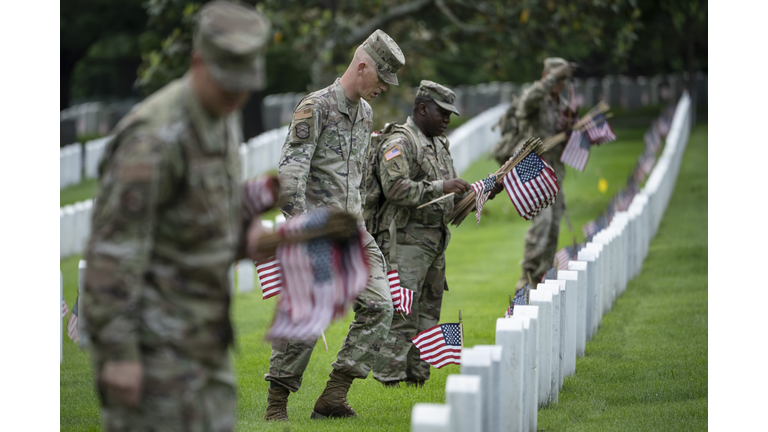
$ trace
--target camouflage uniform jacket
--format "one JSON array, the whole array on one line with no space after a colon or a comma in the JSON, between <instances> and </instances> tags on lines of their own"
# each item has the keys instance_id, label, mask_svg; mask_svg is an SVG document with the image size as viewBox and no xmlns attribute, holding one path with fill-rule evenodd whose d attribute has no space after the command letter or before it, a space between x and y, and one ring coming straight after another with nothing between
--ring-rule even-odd
<instances>
[{"instance_id":1,"label":"camouflage uniform jacket","mask_svg":"<svg viewBox=\"0 0 768 432\"><path fill-rule=\"evenodd\" d=\"M365 100L360 99L356 113L351 116L339 78L332 85L308 95L297 105L286 141L283 146L278 169L278 176L280 184L279 205L282 212L288 217L297 215L315 207L332 206L347 211L357 216L362 226L362 200L360 188L363 174L364 160L369 145L372 125L372 109Z\"/></svg>"},{"instance_id":2,"label":"camouflage uniform jacket","mask_svg":"<svg viewBox=\"0 0 768 432\"><path fill-rule=\"evenodd\" d=\"M92 231L86 253L88 264L84 297L85 313L97 360L139 361L142 348L169 346L205 363L216 365L233 339L229 313L230 296L228 291L227 274L229 266L243 250L242 190L238 144L241 140L233 115L216 120L210 118L193 94L190 80L188 75L169 84L151 96L117 125L115 135L100 164L100 180L92 220Z\"/></svg>"},{"instance_id":3,"label":"camouflage uniform jacket","mask_svg":"<svg viewBox=\"0 0 768 432\"><path fill-rule=\"evenodd\" d=\"M443 195L443 181L458 178L449 149L449 140L443 135L428 139L409 116L405 125L418 142L412 142L406 133L395 132L381 144L378 154L378 165L377 170L383 194L386 200L377 215L378 220L376 234L388 229L393 218L398 231L405 232L407 238L411 238L436 250L446 248L450 235L447 226L454 204L460 197L439 201L421 209L416 209L420 205ZM445 232L445 243L440 243Z\"/></svg>"},{"instance_id":4,"label":"camouflage uniform jacket","mask_svg":"<svg viewBox=\"0 0 768 432\"><path fill-rule=\"evenodd\" d=\"M556 128L562 112L566 109L567 105L566 101L559 97L557 101L551 99L551 92L557 83L557 80L553 74L548 74L546 78L537 81L523 93L518 103L516 115L519 121L520 140L514 150L513 155L527 139L532 136L544 139L561 132ZM547 153L545 158L549 162L556 159L559 164L559 158L565 143L561 143Z\"/></svg>"}]
</instances>

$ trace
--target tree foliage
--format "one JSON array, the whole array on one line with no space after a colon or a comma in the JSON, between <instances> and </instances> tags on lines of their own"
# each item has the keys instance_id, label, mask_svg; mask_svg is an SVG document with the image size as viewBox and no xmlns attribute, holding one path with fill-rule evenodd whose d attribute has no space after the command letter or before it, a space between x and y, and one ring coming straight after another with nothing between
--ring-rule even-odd
<instances>
[{"instance_id":1,"label":"tree foliage","mask_svg":"<svg viewBox=\"0 0 768 432\"><path fill-rule=\"evenodd\" d=\"M548 56L561 56L580 62L598 74L607 66L617 69L626 68L644 22L638 0L576 0L568 2L549 0L525 0L515 3L501 0L413 0L406 2L391 0L264 0L255 5L272 20L274 35L268 54L268 93L278 91L302 91L326 86L346 68L354 50L374 30L381 28L397 41L406 56L406 65L399 74L401 82L414 86L425 77L451 85L503 80L528 81L536 78L541 72L541 60ZM181 75L188 65L195 14L203 3L184 0L148 0L145 5L149 17L148 28L152 31L167 35L160 45L144 54L137 83L148 92Z\"/></svg>"}]
</instances>

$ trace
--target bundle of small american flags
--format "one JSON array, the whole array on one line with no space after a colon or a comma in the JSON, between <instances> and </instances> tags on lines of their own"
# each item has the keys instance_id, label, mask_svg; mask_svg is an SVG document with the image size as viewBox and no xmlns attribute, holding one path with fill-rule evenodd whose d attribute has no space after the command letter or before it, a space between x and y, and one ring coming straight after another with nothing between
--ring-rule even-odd
<instances>
[{"instance_id":1,"label":"bundle of small american flags","mask_svg":"<svg viewBox=\"0 0 768 432\"><path fill-rule=\"evenodd\" d=\"M363 233L359 232L346 241L335 241L325 237L320 237L304 242L287 242L278 246L272 266L267 262L260 262L257 267L264 299L280 293L274 322L267 334L267 339L284 338L300 340L312 340L318 337L333 319L343 317L349 306L364 288L369 274L361 239ZM287 238L294 237L298 231L315 230L325 225L331 212L327 209L319 209L290 219L277 231Z\"/></svg>"},{"instance_id":2,"label":"bundle of small american flags","mask_svg":"<svg viewBox=\"0 0 768 432\"><path fill-rule=\"evenodd\" d=\"M476 218L477 224L479 227L482 209L492 190L496 185L496 176L492 174L486 178L478 181L470 185L475 194Z\"/></svg>"},{"instance_id":3,"label":"bundle of small american flags","mask_svg":"<svg viewBox=\"0 0 768 432\"><path fill-rule=\"evenodd\" d=\"M438 369L448 364L460 364L462 343L461 338L461 331L460 324L456 323L446 323L437 325L421 332L412 339L413 343L420 352L420 358L428 362Z\"/></svg>"},{"instance_id":4,"label":"bundle of small american flags","mask_svg":"<svg viewBox=\"0 0 768 432\"><path fill-rule=\"evenodd\" d=\"M583 126L583 129L573 130L561 154L560 161L569 166L579 171L583 171L588 160L591 145L598 145L613 141L617 138L616 137L603 114L599 113L586 121Z\"/></svg>"},{"instance_id":5,"label":"bundle of small american flags","mask_svg":"<svg viewBox=\"0 0 768 432\"><path fill-rule=\"evenodd\" d=\"M504 176L503 183L511 201L520 215L527 220L531 219L541 210L553 204L560 189L554 170L535 152L531 152L511 170Z\"/></svg>"},{"instance_id":6,"label":"bundle of small american flags","mask_svg":"<svg viewBox=\"0 0 768 432\"><path fill-rule=\"evenodd\" d=\"M406 315L410 315L413 301L413 291L403 287L400 284L399 274L397 270L390 270L387 275L389 285L394 308L396 312L402 313Z\"/></svg>"}]
</instances>

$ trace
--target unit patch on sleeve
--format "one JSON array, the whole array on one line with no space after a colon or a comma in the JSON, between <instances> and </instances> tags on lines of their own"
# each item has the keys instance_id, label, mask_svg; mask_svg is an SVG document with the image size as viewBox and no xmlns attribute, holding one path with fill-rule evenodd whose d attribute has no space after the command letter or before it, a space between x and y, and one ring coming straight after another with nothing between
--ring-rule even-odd
<instances>
[{"instance_id":1,"label":"unit patch on sleeve","mask_svg":"<svg viewBox=\"0 0 768 432\"><path fill-rule=\"evenodd\" d=\"M301 139L305 139L309 137L310 133L310 127L309 123L305 122L301 122L297 124L296 123L295 130L296 136Z\"/></svg>"},{"instance_id":2,"label":"unit patch on sleeve","mask_svg":"<svg viewBox=\"0 0 768 432\"><path fill-rule=\"evenodd\" d=\"M388 161L395 157L400 156L401 154L399 147L396 146L391 150L385 154L385 158L387 162Z\"/></svg>"}]
</instances>

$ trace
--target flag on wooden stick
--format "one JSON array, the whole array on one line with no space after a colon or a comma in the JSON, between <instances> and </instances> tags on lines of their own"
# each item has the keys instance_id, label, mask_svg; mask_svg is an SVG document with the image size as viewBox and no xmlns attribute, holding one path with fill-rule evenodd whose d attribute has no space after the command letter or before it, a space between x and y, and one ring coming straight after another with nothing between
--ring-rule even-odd
<instances>
[{"instance_id":1,"label":"flag on wooden stick","mask_svg":"<svg viewBox=\"0 0 768 432\"><path fill-rule=\"evenodd\" d=\"M579 171L583 171L584 170L589 157L590 147L590 140L588 136L584 131L574 130L571 134L568 141L561 154L560 161L569 166Z\"/></svg>"},{"instance_id":2,"label":"flag on wooden stick","mask_svg":"<svg viewBox=\"0 0 768 432\"><path fill-rule=\"evenodd\" d=\"M541 210L554 203L560 188L554 170L537 154L532 152L504 176L504 185L509 197L519 214L528 221Z\"/></svg>"},{"instance_id":3,"label":"flag on wooden stick","mask_svg":"<svg viewBox=\"0 0 768 432\"><path fill-rule=\"evenodd\" d=\"M461 331L459 323L448 323L437 325L421 332L412 339L413 343L420 352L420 358L428 362L438 369L448 364L460 364L462 343L461 338Z\"/></svg>"}]
</instances>

